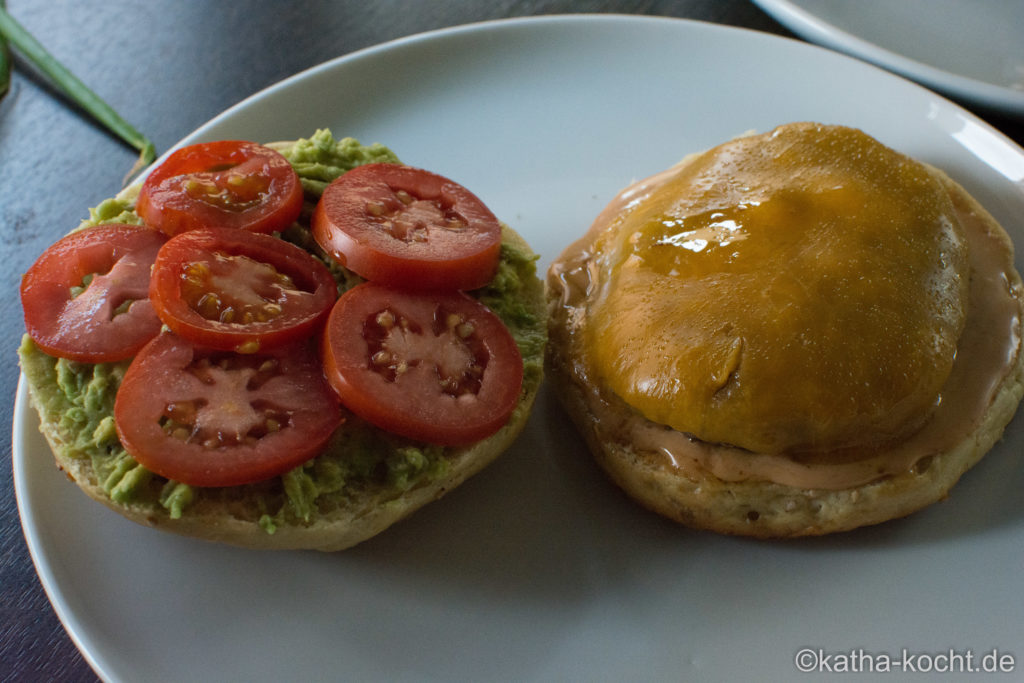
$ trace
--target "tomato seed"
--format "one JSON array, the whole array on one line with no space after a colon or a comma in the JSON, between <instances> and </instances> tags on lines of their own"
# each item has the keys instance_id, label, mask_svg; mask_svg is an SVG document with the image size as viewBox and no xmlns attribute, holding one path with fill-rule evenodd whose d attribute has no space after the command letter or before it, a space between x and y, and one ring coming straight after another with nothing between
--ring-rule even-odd
<instances>
[{"instance_id":1,"label":"tomato seed","mask_svg":"<svg viewBox=\"0 0 1024 683\"><path fill-rule=\"evenodd\" d=\"M215 183L209 181L190 178L184 184L184 188L189 195L196 197L203 195L216 195L220 192Z\"/></svg>"},{"instance_id":2,"label":"tomato seed","mask_svg":"<svg viewBox=\"0 0 1024 683\"><path fill-rule=\"evenodd\" d=\"M199 314L208 319L212 319L219 316L221 305L220 299L216 294L208 293L202 296L199 300L196 307Z\"/></svg>"},{"instance_id":3,"label":"tomato seed","mask_svg":"<svg viewBox=\"0 0 1024 683\"><path fill-rule=\"evenodd\" d=\"M207 278L210 273L209 263L201 261L189 263L185 269L186 276L197 281Z\"/></svg>"},{"instance_id":4,"label":"tomato seed","mask_svg":"<svg viewBox=\"0 0 1024 683\"><path fill-rule=\"evenodd\" d=\"M242 354L249 354L256 353L260 348L260 343L255 340L248 340L235 348L236 352Z\"/></svg>"}]
</instances>

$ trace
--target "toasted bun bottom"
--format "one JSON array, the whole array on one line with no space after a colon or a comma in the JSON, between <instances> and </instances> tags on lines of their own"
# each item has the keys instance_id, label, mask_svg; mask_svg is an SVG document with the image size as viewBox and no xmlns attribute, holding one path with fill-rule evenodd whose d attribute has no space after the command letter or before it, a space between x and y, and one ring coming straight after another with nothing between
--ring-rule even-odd
<instances>
[{"instance_id":1,"label":"toasted bun bottom","mask_svg":"<svg viewBox=\"0 0 1024 683\"><path fill-rule=\"evenodd\" d=\"M472 445L446 451L447 466L444 475L399 492L389 486L369 484L355 491L331 495L330 509L321 511L309 524L278 524L271 534L259 525L260 512L256 501L245 497L199 498L176 519L161 507L151 504L115 503L101 484L89 458L62 455L71 451L76 435L60 433L58 415L44 407L53 388L33 383L33 372L25 368L30 399L42 418L40 428L56 457L57 465L89 496L134 522L177 534L255 549L309 549L335 551L350 547L375 535L432 501L437 500L488 465L510 446L527 423L540 383L540 378L524 386L520 401L509 422L496 433ZM540 321L545 317L543 286L536 277L523 281L522 300ZM523 238L505 226L503 239L525 250L530 249Z\"/></svg>"},{"instance_id":2,"label":"toasted bun bottom","mask_svg":"<svg viewBox=\"0 0 1024 683\"><path fill-rule=\"evenodd\" d=\"M807 490L766 481L725 481L708 474L694 480L664 465L658 454L636 449L632 444L606 439L590 406L589 392L568 369L557 348L550 349L547 374L565 408L585 440L597 463L626 494L648 509L687 526L727 534L766 538L822 535L871 525L902 517L945 498L955 483L998 441L1024 394L1024 364L1018 359L1011 375L1007 376L977 430L954 447L921 462L910 471L852 488L839 490Z\"/></svg>"},{"instance_id":3,"label":"toasted bun bottom","mask_svg":"<svg viewBox=\"0 0 1024 683\"><path fill-rule=\"evenodd\" d=\"M945 498L958 479L982 458L1001 437L1024 395L1024 355L1018 345L1016 355L976 427L966 437L943 452L922 458L910 470L850 488L837 490L805 489L763 480L725 481L705 471L687 473L668 464L661 454L639 448L608 425L622 424L627 418L643 420L634 410L589 380L592 373L578 370L581 361L573 355L570 324L558 293L548 288L549 330L546 364L548 378L600 467L626 494L646 508L686 526L734 535L771 538L821 535L876 524L907 515ZM1013 245L998 223L964 190L939 171L941 177L988 226L992 234L1005 245L1011 263ZM1019 274L1011 267L1007 273L1010 287L1020 293L1022 285ZM1018 296L1018 328L1024 316L1024 299Z\"/></svg>"},{"instance_id":4,"label":"toasted bun bottom","mask_svg":"<svg viewBox=\"0 0 1024 683\"><path fill-rule=\"evenodd\" d=\"M470 447L460 449L450 457L446 475L397 495L383 489L369 489L349 498L344 505L327 514L322 514L309 525L279 525L273 533L268 533L254 521L247 501L218 504L200 504L190 508L179 518L175 519L151 506L115 503L99 483L90 461L85 459L57 458L57 465L90 497L134 522L173 533L252 549L337 551L351 547L378 534L430 502L437 500L491 463L512 444L527 422L536 394L535 390L524 397L512 420L497 433ZM56 453L64 446L54 434L44 428L43 433Z\"/></svg>"}]
</instances>

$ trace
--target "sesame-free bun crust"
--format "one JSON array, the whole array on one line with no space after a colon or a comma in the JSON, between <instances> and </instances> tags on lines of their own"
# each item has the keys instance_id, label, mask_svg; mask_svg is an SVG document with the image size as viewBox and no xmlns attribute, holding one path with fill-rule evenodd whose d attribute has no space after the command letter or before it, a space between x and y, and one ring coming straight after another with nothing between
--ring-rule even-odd
<instances>
[{"instance_id":1,"label":"sesame-free bun crust","mask_svg":"<svg viewBox=\"0 0 1024 683\"><path fill-rule=\"evenodd\" d=\"M812 536L848 530L902 517L945 498L958 479L993 447L1014 415L1024 392L1024 355L1019 351L1020 321L1024 316L1024 287L1013 265L1013 246L1006 232L965 190L938 169L932 169L961 207L978 217L1008 264L1006 275L1017 309L1017 348L979 421L969 434L942 451L922 458L906 470L846 488L805 488L757 478L722 480L704 468L677 468L661 453L634 442L629 434L668 428L652 423L592 378L595 374L578 353L579 344L572 341L573 327L581 324L577 315L571 321L556 276L548 275L549 340L546 359L546 375L599 465L626 494L648 509L689 527L723 533L765 538ZM638 429L621 429L622 424L639 424Z\"/></svg>"},{"instance_id":2,"label":"sesame-free bun crust","mask_svg":"<svg viewBox=\"0 0 1024 683\"><path fill-rule=\"evenodd\" d=\"M330 514L321 515L309 526L281 525L270 535L253 520L259 517L254 508L256 502L239 499L228 502L200 501L189 507L182 517L174 519L162 511L156 511L150 506L115 503L97 480L96 472L87 458L57 458L57 466L90 497L134 522L173 533L254 549L310 549L324 551L336 551L350 547L376 535L430 502L437 500L491 463L512 444L527 422L536 393L536 389L524 396L511 421L495 434L471 446L458 449L451 455L446 475L396 496L387 489L366 489ZM55 453L65 452L67 445L52 423L43 422L40 429Z\"/></svg>"},{"instance_id":3,"label":"sesame-free bun crust","mask_svg":"<svg viewBox=\"0 0 1024 683\"><path fill-rule=\"evenodd\" d=\"M708 474L694 480L663 464L662 459L603 433L588 400L589 388L583 386L567 367L555 337L549 341L548 378L598 464L621 489L642 506L686 526L729 534L767 538L821 535L884 522L907 515L945 498L955 483L998 441L1024 395L1024 367L1018 358L1011 375L1006 377L978 429L950 450L936 455L913 470L849 489L837 490L807 490L770 482L754 481L727 482Z\"/></svg>"}]
</instances>

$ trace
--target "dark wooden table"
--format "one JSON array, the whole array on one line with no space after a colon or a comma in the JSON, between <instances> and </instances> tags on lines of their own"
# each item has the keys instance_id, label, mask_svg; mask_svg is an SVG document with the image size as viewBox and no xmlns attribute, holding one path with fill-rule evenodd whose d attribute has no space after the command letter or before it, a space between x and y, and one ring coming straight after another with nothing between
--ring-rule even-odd
<instances>
[{"instance_id":1,"label":"dark wooden table","mask_svg":"<svg viewBox=\"0 0 1024 683\"><path fill-rule=\"evenodd\" d=\"M9 12L162 151L218 113L256 91L315 64L381 42L418 32L477 21L528 15L585 12L604 12L676 16L737 26L789 36L789 32L745 0L576 0L445 0L335 0L202 2L197 0L7 0ZM18 60L10 93L0 104L0 233L5 263L0 302L0 348L7 349L0 370L0 438L8 455L0 468L0 681L96 680L59 622L37 578L21 530L13 485L10 453L12 413L19 371L14 352L23 331L20 304L14 293L21 274L51 241L79 222L84 209L116 188L111 179L120 179L132 165L136 153L118 142L55 92L24 61ZM1024 139L1023 122L977 110L978 114L1021 144Z\"/></svg>"}]
</instances>

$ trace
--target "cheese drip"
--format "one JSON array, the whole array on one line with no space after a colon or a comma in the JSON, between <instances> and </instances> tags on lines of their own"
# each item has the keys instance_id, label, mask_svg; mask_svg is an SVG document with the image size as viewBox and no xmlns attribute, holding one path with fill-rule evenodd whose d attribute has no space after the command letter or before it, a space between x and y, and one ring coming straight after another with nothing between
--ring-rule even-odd
<instances>
[{"instance_id":1,"label":"cheese drip","mask_svg":"<svg viewBox=\"0 0 1024 683\"><path fill-rule=\"evenodd\" d=\"M967 309L968 257L964 234L945 188L925 167L851 128L796 123L763 135L740 138L703 153L629 196L616 216L596 238L592 250L598 271L607 274L598 282L583 341L599 378L610 390L647 418L711 443L724 443L764 454L879 449L903 439L924 425L952 368Z\"/></svg>"}]
</instances>

